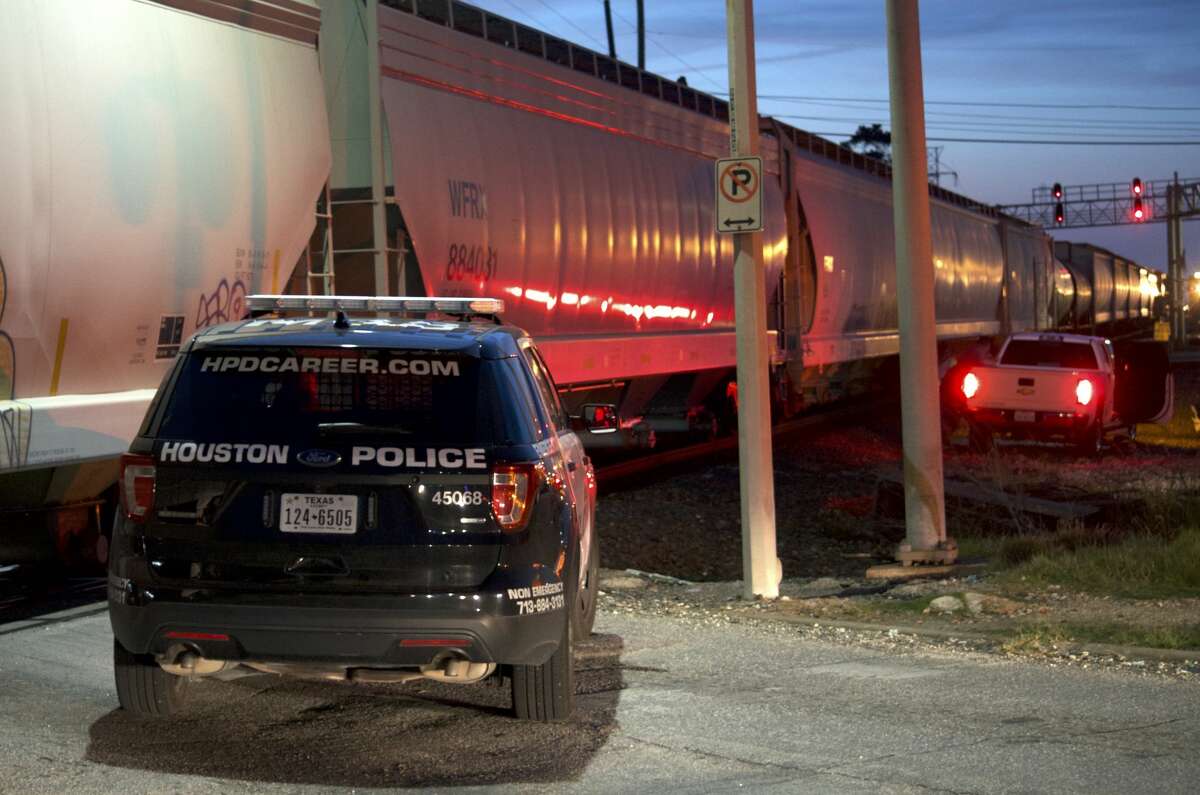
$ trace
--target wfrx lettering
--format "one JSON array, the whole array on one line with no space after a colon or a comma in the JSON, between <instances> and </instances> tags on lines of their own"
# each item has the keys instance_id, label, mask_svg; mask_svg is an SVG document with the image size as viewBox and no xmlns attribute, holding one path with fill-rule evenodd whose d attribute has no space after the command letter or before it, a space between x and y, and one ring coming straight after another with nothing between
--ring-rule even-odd
<instances>
[{"instance_id":1,"label":"wfrx lettering","mask_svg":"<svg viewBox=\"0 0 1200 795\"><path fill-rule=\"evenodd\" d=\"M457 180L448 180L448 184L451 214L455 216L481 220L487 218L487 204L486 193L482 185L473 181Z\"/></svg>"}]
</instances>

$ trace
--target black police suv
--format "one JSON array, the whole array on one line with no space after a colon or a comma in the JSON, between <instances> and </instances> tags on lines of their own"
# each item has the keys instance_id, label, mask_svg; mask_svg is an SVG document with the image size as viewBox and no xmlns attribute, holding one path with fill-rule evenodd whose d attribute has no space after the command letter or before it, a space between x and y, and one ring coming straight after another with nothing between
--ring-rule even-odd
<instances>
[{"instance_id":1,"label":"black police suv","mask_svg":"<svg viewBox=\"0 0 1200 795\"><path fill-rule=\"evenodd\" d=\"M528 720L563 720L573 709L572 639L590 634L595 615L598 556L594 527L595 473L561 405L549 372L529 336L497 320L498 300L252 296L251 310L302 308L305 316L267 315L203 330L188 341L164 380L120 468L121 515L114 532L108 586L118 698L124 710L161 717L179 711L196 680L242 665L265 672L376 682L426 677L452 683L510 680L515 715ZM402 314L351 318L352 308ZM307 316L314 310L337 310L336 318Z\"/></svg>"}]
</instances>

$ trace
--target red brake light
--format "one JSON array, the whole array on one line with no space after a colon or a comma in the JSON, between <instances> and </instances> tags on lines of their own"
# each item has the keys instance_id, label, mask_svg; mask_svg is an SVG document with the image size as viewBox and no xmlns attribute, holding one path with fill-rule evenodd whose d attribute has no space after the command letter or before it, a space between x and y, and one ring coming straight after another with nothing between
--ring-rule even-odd
<instances>
[{"instance_id":1,"label":"red brake light","mask_svg":"<svg viewBox=\"0 0 1200 795\"><path fill-rule=\"evenodd\" d=\"M120 460L120 497L123 510L127 519L136 522L143 522L148 518L154 503L156 470L153 456L125 453Z\"/></svg>"},{"instance_id":2,"label":"red brake light","mask_svg":"<svg viewBox=\"0 0 1200 795\"><path fill-rule=\"evenodd\" d=\"M493 467L492 478L492 509L496 520L505 533L517 533L524 528L532 512L532 499L540 483L541 474L539 465L534 464L498 464Z\"/></svg>"},{"instance_id":3,"label":"red brake light","mask_svg":"<svg viewBox=\"0 0 1200 795\"><path fill-rule=\"evenodd\" d=\"M970 399L976 395L980 386L979 378L972 372L968 372L963 378L961 386L961 390L966 399Z\"/></svg>"},{"instance_id":4,"label":"red brake light","mask_svg":"<svg viewBox=\"0 0 1200 795\"><path fill-rule=\"evenodd\" d=\"M1085 378L1078 381L1075 390L1076 401L1081 405L1085 406L1089 405L1093 398L1094 394L1094 387L1090 380Z\"/></svg>"}]
</instances>

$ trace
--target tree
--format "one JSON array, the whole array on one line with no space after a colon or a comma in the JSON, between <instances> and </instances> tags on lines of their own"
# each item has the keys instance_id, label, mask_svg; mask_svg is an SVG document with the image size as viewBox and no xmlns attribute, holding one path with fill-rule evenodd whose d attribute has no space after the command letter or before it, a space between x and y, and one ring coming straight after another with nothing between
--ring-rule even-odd
<instances>
[{"instance_id":1,"label":"tree","mask_svg":"<svg viewBox=\"0 0 1200 795\"><path fill-rule=\"evenodd\" d=\"M890 153L891 137L890 131L884 130L879 123L868 125L860 125L854 134L846 143L848 147L866 156L875 158L890 163L891 159Z\"/></svg>"}]
</instances>

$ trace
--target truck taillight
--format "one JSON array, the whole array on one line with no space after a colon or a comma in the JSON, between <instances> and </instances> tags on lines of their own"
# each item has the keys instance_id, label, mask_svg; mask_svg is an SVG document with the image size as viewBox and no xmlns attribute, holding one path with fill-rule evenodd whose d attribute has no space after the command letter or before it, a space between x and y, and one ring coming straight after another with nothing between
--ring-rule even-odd
<instances>
[{"instance_id":1,"label":"truck taillight","mask_svg":"<svg viewBox=\"0 0 1200 795\"><path fill-rule=\"evenodd\" d=\"M156 470L153 456L125 453L120 458L120 497L122 508L127 519L136 522L144 522L149 516L154 503Z\"/></svg>"},{"instance_id":2,"label":"truck taillight","mask_svg":"<svg viewBox=\"0 0 1200 795\"><path fill-rule=\"evenodd\" d=\"M1079 405L1084 406L1089 405L1093 398L1094 394L1094 388L1092 382L1088 379L1084 378L1079 380L1076 385L1075 392L1076 399Z\"/></svg>"},{"instance_id":3,"label":"truck taillight","mask_svg":"<svg viewBox=\"0 0 1200 795\"><path fill-rule=\"evenodd\" d=\"M974 372L968 372L963 378L961 386L961 390L966 399L970 399L976 395L980 386L980 381Z\"/></svg>"},{"instance_id":4,"label":"truck taillight","mask_svg":"<svg viewBox=\"0 0 1200 795\"><path fill-rule=\"evenodd\" d=\"M494 516L503 531L507 533L519 532L527 523L532 512L532 501L540 482L540 467L535 464L498 464L493 467L491 500Z\"/></svg>"}]
</instances>

